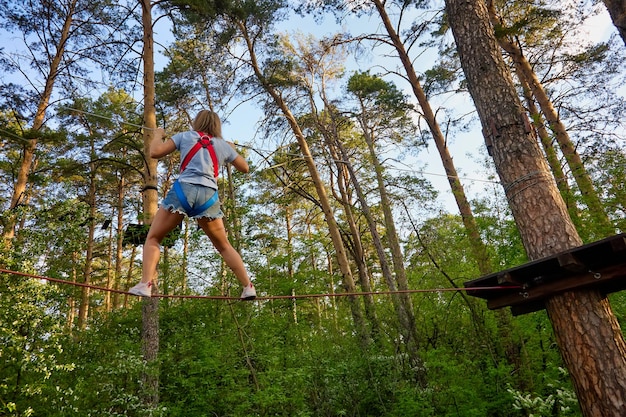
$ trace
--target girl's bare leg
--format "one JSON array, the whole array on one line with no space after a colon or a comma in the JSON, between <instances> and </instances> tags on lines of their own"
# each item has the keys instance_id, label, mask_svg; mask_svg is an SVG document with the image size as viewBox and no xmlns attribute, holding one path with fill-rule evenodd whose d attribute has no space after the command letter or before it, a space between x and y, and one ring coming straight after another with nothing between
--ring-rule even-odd
<instances>
[{"instance_id":1,"label":"girl's bare leg","mask_svg":"<svg viewBox=\"0 0 626 417\"><path fill-rule=\"evenodd\" d=\"M221 218L210 221L206 218L198 219L198 224L209 238L218 252L220 253L226 263L233 272L240 283L244 288L250 284L250 279L241 257L240 255L230 243L227 237L223 221Z\"/></svg>"},{"instance_id":2,"label":"girl's bare leg","mask_svg":"<svg viewBox=\"0 0 626 417\"><path fill-rule=\"evenodd\" d=\"M184 216L178 213L175 213L160 207L152 221L146 240L143 247L143 253L142 276L141 282L146 283L151 281L156 277L157 267L160 257L160 245L165 236L177 226L183 220Z\"/></svg>"}]
</instances>

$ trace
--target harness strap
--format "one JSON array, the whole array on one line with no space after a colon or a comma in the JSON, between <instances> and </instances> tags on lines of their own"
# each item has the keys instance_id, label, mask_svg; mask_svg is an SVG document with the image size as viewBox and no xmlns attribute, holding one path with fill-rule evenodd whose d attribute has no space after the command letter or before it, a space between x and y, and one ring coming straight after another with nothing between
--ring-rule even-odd
<instances>
[{"instance_id":1,"label":"harness strap","mask_svg":"<svg viewBox=\"0 0 626 417\"><path fill-rule=\"evenodd\" d=\"M207 201L203 204L197 207L191 207L186 197L178 180L176 180L173 185L174 190L180 202L188 216L192 217L197 215L203 212L209 208L218 201L218 192L216 191L212 197Z\"/></svg>"},{"instance_id":2,"label":"harness strap","mask_svg":"<svg viewBox=\"0 0 626 417\"><path fill-rule=\"evenodd\" d=\"M208 151L212 161L214 170L214 178L217 178L219 173L219 167L217 157L212 143L211 136L198 131L199 138L196 143L185 156L181 164L180 170L181 174L184 171L191 160L201 148L205 148ZM192 217L205 211L218 201L218 192L216 191L212 197L203 204L197 207L193 207L190 205L178 180L176 180L173 185L174 190L180 202L188 216Z\"/></svg>"},{"instance_id":3,"label":"harness strap","mask_svg":"<svg viewBox=\"0 0 626 417\"><path fill-rule=\"evenodd\" d=\"M214 172L214 177L217 178L219 173L219 168L216 154L214 148L212 144L212 137L208 135L203 132L197 132L200 137L197 142L190 150L186 155L181 164L180 172L183 172L186 168L188 164L195 155L201 148L205 148L209 153L213 164Z\"/></svg>"}]
</instances>

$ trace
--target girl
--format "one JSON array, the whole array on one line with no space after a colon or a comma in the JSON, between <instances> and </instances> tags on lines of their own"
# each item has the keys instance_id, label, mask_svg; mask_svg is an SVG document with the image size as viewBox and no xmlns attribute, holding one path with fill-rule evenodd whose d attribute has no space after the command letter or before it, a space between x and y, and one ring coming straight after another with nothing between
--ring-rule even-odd
<instances>
[{"instance_id":1,"label":"girl","mask_svg":"<svg viewBox=\"0 0 626 417\"><path fill-rule=\"evenodd\" d=\"M178 133L168 139L163 129L158 128L150 147L150 157L160 159L178 149L182 157L179 178L163 200L151 224L143 249L142 281L128 291L132 294L150 297L152 292L152 283L157 271L157 267L160 256L160 245L165 236L183 221L184 215L194 218L233 272L243 287L241 299L250 300L256 298L256 291L249 277L240 255L230 243L227 237L217 193L218 188L216 178L220 166L229 163L240 172L245 173L249 172L249 166L243 157L237 153L233 144L222 139L221 122L217 114L207 110L201 110L192 123L193 131Z\"/></svg>"}]
</instances>

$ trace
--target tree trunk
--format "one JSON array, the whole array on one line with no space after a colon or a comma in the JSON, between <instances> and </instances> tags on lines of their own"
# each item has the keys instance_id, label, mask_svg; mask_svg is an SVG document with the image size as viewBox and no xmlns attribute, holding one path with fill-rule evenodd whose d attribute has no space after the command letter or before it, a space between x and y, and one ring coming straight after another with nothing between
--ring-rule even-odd
<instances>
[{"instance_id":1,"label":"tree trunk","mask_svg":"<svg viewBox=\"0 0 626 417\"><path fill-rule=\"evenodd\" d=\"M615 229L608 217L599 196L569 135L543 85L519 46L504 36L497 38L500 45L509 55L513 61L519 78L523 80L524 84L528 85L547 120L550 128L553 132L575 180L584 203L588 208L595 223L589 227L593 229L590 234L600 238L609 236L615 233ZM489 11L492 24L501 26L501 21L497 15L493 1L489 1Z\"/></svg>"},{"instance_id":2,"label":"tree trunk","mask_svg":"<svg viewBox=\"0 0 626 417\"><path fill-rule=\"evenodd\" d=\"M107 242L107 254L106 277L106 283L105 287L110 289L114 288L115 282L113 252L113 242L114 236L113 231L113 227L109 224L109 232ZM105 311L108 315L112 309L112 292L108 290L104 296L105 297L104 301Z\"/></svg>"},{"instance_id":3,"label":"tree trunk","mask_svg":"<svg viewBox=\"0 0 626 417\"><path fill-rule=\"evenodd\" d=\"M144 220L145 224L150 224L157 210L158 201L157 184L157 161L149 156L150 144L154 137L154 130L156 126L154 57L154 51L151 9L151 0L141 0L142 7L143 51L142 57L144 69L143 81L144 85L144 110L143 125L146 127L143 132L144 144L144 183L143 198ZM159 402L159 377L157 357L159 350L159 326L158 297L144 298L142 309L142 351L144 360L147 364L147 368L142 377L143 400L145 405L149 407L156 407ZM158 283L155 277L152 288L154 294L158 289Z\"/></svg>"},{"instance_id":4,"label":"tree trunk","mask_svg":"<svg viewBox=\"0 0 626 417\"><path fill-rule=\"evenodd\" d=\"M77 0L73 0L67 7L67 14L61 32L58 43L55 48L56 52L50 63L50 67L47 76L43 90L39 96L39 100L34 120L32 126L32 131L38 131L43 127L45 119L45 113L48 106L61 62L64 54L67 41L71 34L70 30L72 25ZM12 209L18 206L21 201L25 198L29 175L31 170L38 141L36 138L28 140L24 148L23 157L19 167L16 181L13 190L10 207ZM7 220L3 233L3 238L6 248L10 247L11 241L15 234L15 226L17 223L15 216L10 216Z\"/></svg>"},{"instance_id":5,"label":"tree trunk","mask_svg":"<svg viewBox=\"0 0 626 417\"><path fill-rule=\"evenodd\" d=\"M597 291L582 290L565 293L548 300L546 307L553 326L558 346L568 348L562 350L562 355L569 372L575 379L576 392L585 416L624 416L626 404L626 349L619 324L611 309L608 299Z\"/></svg>"},{"instance_id":6,"label":"tree trunk","mask_svg":"<svg viewBox=\"0 0 626 417\"><path fill-rule=\"evenodd\" d=\"M426 95L416 74L411 60L399 36L395 30L385 9L384 3L380 0L373 0L390 38L399 56L412 87L415 96L422 110L422 114L428 125L434 140L456 203L462 218L463 223L468 235L471 250L482 275L490 274L492 270L486 248L480 237L480 233L468 200L458 176L452 157L449 152L446 139L441 130Z\"/></svg>"},{"instance_id":7,"label":"tree trunk","mask_svg":"<svg viewBox=\"0 0 626 417\"><path fill-rule=\"evenodd\" d=\"M384 3L380 0L372 0L382 20L388 34L402 63L415 96L422 110L422 114L427 123L439 154L454 198L460 213L463 224L466 231L471 251L481 274L486 275L492 272L491 264L486 245L482 240L478 226L448 148L446 138L441 130L429 101L416 73L411 60L398 34L394 28L385 9ZM511 328L510 313L506 312L496 312L499 333L503 335L509 335L513 333ZM519 355L513 353L517 351L514 341L510 338L503 341L509 362L515 364L519 363Z\"/></svg>"},{"instance_id":8,"label":"tree trunk","mask_svg":"<svg viewBox=\"0 0 626 417\"><path fill-rule=\"evenodd\" d=\"M73 296L69 296L67 302L68 307L66 321L67 319L67 328L69 333L71 334L73 330L76 313L76 300ZM74 250L71 254L71 263L72 267L71 272L71 282L77 282L77 278L78 272L76 268L77 264L78 264L77 259L78 258L77 254Z\"/></svg>"},{"instance_id":9,"label":"tree trunk","mask_svg":"<svg viewBox=\"0 0 626 417\"><path fill-rule=\"evenodd\" d=\"M353 207L353 202L349 192L351 180L349 170L343 162L342 156L328 138L324 134L332 159L336 160L337 174L337 184L340 194L338 198L344 209L346 220L350 230L352 238L352 256L357 266L359 277L359 282L363 292L369 292L373 291L370 284L370 273L367 265L360 232L355 217ZM376 312L376 303L372 294L363 296L365 313L369 323L373 340L376 342L380 340L381 330L380 324Z\"/></svg>"},{"instance_id":10,"label":"tree trunk","mask_svg":"<svg viewBox=\"0 0 626 417\"><path fill-rule=\"evenodd\" d=\"M266 80L259 67L253 42L244 23L237 21L233 22L237 25L246 44L250 59L249 64L253 70L259 83L271 97L288 122L297 141L318 196L336 254L338 264L342 277L342 286L346 292L351 293L356 291L355 283L341 235L340 230L334 217L334 213L323 182L318 171L304 135L296 119L281 96ZM351 311L357 333L363 346L367 347L371 342L371 338L367 329L358 297L354 296L349 296Z\"/></svg>"},{"instance_id":11,"label":"tree trunk","mask_svg":"<svg viewBox=\"0 0 626 417\"><path fill-rule=\"evenodd\" d=\"M87 198L89 206L89 216L88 229L87 248L85 256L85 263L83 269L83 283L87 284L91 284L91 277L93 270L94 239L95 233L96 203L96 168L95 163L91 162L89 172L90 181ZM81 288L81 300L79 308L78 321L78 325L79 329L84 330L87 322L89 312L90 300L90 288L86 286ZM91 154L91 158L95 158L94 145L92 140Z\"/></svg>"},{"instance_id":12,"label":"tree trunk","mask_svg":"<svg viewBox=\"0 0 626 417\"><path fill-rule=\"evenodd\" d=\"M308 89L308 99L318 128L322 135L331 159L334 161L337 171L337 185L340 195L336 197L344 208L346 222L349 226L352 238L352 256L358 270L360 287L365 292L371 292L370 272L366 262L361 236L354 213L352 196L349 191L352 183L356 189L358 198L371 225L371 216L360 188L339 138L336 116L336 112L332 111L333 107L328 100L325 91L319 91L329 117L327 122L321 117L316 107L312 89ZM376 305L373 295L368 294L363 297L366 318L370 325L370 332L375 343L380 341L381 328L376 309ZM378 234L371 237L380 244L379 255L384 255ZM389 271L388 267L382 267L383 271Z\"/></svg>"},{"instance_id":13,"label":"tree trunk","mask_svg":"<svg viewBox=\"0 0 626 417\"><path fill-rule=\"evenodd\" d=\"M397 291L398 287L391 271L377 226L362 188L357 178L347 153L341 142L337 141L336 145L339 151L339 159L348 171L353 186L357 194L363 213L368 225L372 239L380 265L381 273L390 291ZM412 304L404 302L401 297L407 294L392 294L391 299L398 321L400 331L402 335L403 342L407 349L412 369L416 369L415 379L423 386L426 386L426 377L422 360L419 355L419 340L416 335L415 318L413 311L406 311L407 305L412 307Z\"/></svg>"},{"instance_id":14,"label":"tree trunk","mask_svg":"<svg viewBox=\"0 0 626 417\"><path fill-rule=\"evenodd\" d=\"M604 3L610 15L613 22L626 46L626 0L604 0Z\"/></svg>"},{"instance_id":15,"label":"tree trunk","mask_svg":"<svg viewBox=\"0 0 626 417\"><path fill-rule=\"evenodd\" d=\"M521 84L528 111L531 117L548 163L562 197L566 204L569 214L577 229L580 231L582 227L579 216L579 210L573 195L566 176L563 171L560 161L553 143L553 138L544 125L541 115L535 104L533 96L528 85L523 77L517 77Z\"/></svg>"},{"instance_id":16,"label":"tree trunk","mask_svg":"<svg viewBox=\"0 0 626 417\"><path fill-rule=\"evenodd\" d=\"M115 265L114 279L113 288L116 290L120 290L122 283L122 268L123 256L124 214L124 205L125 187L126 187L124 174L120 171L120 177L117 186L118 188L116 214L117 212L116 233L116 242ZM116 292L117 293L113 293L113 299L112 303L113 309L121 308L121 303L120 294Z\"/></svg>"},{"instance_id":17,"label":"tree trunk","mask_svg":"<svg viewBox=\"0 0 626 417\"><path fill-rule=\"evenodd\" d=\"M378 158L374 142L374 138L367 126L367 121L361 120L361 124L375 174L383 215L387 240L391 249L392 261L395 277L399 290L406 291L409 287L404 266L404 259L399 241L391 208L392 204L389 198L383 176L384 169ZM417 332L413 304L409 294L403 293L398 296L402 305L403 317L401 321L405 329L404 342L407 347L411 361L411 368L420 370L421 375L423 368L423 364L419 356L419 338ZM423 380L423 375L418 379Z\"/></svg>"},{"instance_id":18,"label":"tree trunk","mask_svg":"<svg viewBox=\"0 0 626 417\"><path fill-rule=\"evenodd\" d=\"M547 166L537 142L533 136L508 69L505 64L490 23L487 7L483 0L446 0L446 9L463 69L482 124L487 147L493 158L529 258L535 260L578 246L582 244ZM573 381L584 416L621 416L626 402L626 346L617 321L606 300L594 290L578 290L552 296L545 304L553 326L557 342Z\"/></svg>"}]
</instances>

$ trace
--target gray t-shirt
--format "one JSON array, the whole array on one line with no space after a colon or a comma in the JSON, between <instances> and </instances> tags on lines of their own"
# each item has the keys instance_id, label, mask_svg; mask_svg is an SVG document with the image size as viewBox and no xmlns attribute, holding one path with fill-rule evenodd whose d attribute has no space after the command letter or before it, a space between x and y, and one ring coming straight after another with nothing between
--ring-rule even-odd
<instances>
[{"instance_id":1,"label":"gray t-shirt","mask_svg":"<svg viewBox=\"0 0 626 417\"><path fill-rule=\"evenodd\" d=\"M203 185L217 190L218 188L214 173L213 163L210 155L208 149L200 148L190 161L185 169L179 176L178 180L181 182ZM175 134L172 138L177 148L181 154L181 164L187 154L200 139L200 135L194 131L188 131ZM221 138L212 138L212 142L218 162L218 166L222 166L226 163L230 163L239 155L226 141Z\"/></svg>"}]
</instances>

